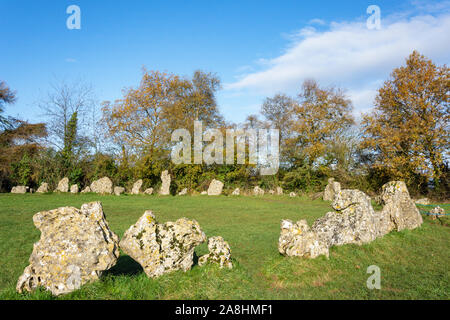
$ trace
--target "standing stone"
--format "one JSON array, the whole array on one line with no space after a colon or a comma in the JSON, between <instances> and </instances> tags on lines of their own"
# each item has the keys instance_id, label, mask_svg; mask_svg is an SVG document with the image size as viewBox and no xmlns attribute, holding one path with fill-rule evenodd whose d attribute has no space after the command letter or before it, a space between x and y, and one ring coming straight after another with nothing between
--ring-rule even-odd
<instances>
[{"instance_id":1,"label":"standing stone","mask_svg":"<svg viewBox=\"0 0 450 320\"><path fill-rule=\"evenodd\" d=\"M120 248L127 254L139 263L140 263L148 277L158 277L164 274L177 270L187 271L193 266L193 256L195 247L205 241L206 237L199 225L195 220L189 220L185 218L180 219L175 222L167 222L163 224L157 224L155 217L151 211L146 211L142 217L132 226L126 231L120 243Z\"/></svg>"},{"instance_id":2,"label":"standing stone","mask_svg":"<svg viewBox=\"0 0 450 320\"><path fill-rule=\"evenodd\" d=\"M180 196L187 195L188 191L188 190L189 189L185 188L181 191L180 191L178 195Z\"/></svg>"},{"instance_id":3,"label":"standing stone","mask_svg":"<svg viewBox=\"0 0 450 320\"><path fill-rule=\"evenodd\" d=\"M116 186L114 189L114 193L116 196L120 196L121 195L125 192L125 188L123 187Z\"/></svg>"},{"instance_id":4,"label":"standing stone","mask_svg":"<svg viewBox=\"0 0 450 320\"><path fill-rule=\"evenodd\" d=\"M81 210L71 207L65 207L48 211L39 212L32 217L35 225L41 232L40 240L34 244L33 251L29 259L30 265L25 268L23 275L19 278L16 289L21 294L24 290L29 292L41 286L50 291L55 295L65 294L78 289L84 284L97 280L103 272L115 265L119 255L119 237L110 230L107 222L100 201L81 205Z\"/></svg>"},{"instance_id":5,"label":"standing stone","mask_svg":"<svg viewBox=\"0 0 450 320\"><path fill-rule=\"evenodd\" d=\"M210 184L208 190L208 195L211 196L217 196L222 194L222 192L224 184L220 181L219 180L213 179Z\"/></svg>"},{"instance_id":6,"label":"standing stone","mask_svg":"<svg viewBox=\"0 0 450 320\"><path fill-rule=\"evenodd\" d=\"M16 194L23 194L27 193L27 192L29 188L25 186L16 186L12 188L11 193Z\"/></svg>"},{"instance_id":7,"label":"standing stone","mask_svg":"<svg viewBox=\"0 0 450 320\"><path fill-rule=\"evenodd\" d=\"M171 177L168 171L166 170L162 172L161 177L162 183L160 191L160 195L170 195L170 191Z\"/></svg>"},{"instance_id":8,"label":"standing stone","mask_svg":"<svg viewBox=\"0 0 450 320\"><path fill-rule=\"evenodd\" d=\"M152 195L154 191L154 189L153 188L149 188L145 190L144 193L144 194L148 195Z\"/></svg>"},{"instance_id":9,"label":"standing stone","mask_svg":"<svg viewBox=\"0 0 450 320\"><path fill-rule=\"evenodd\" d=\"M255 186L253 192L254 195L256 196L260 196L264 195L264 190L259 187L260 186Z\"/></svg>"},{"instance_id":10,"label":"standing stone","mask_svg":"<svg viewBox=\"0 0 450 320\"><path fill-rule=\"evenodd\" d=\"M277 187L276 190L276 194L279 195L283 195L283 189L281 187Z\"/></svg>"},{"instance_id":11,"label":"standing stone","mask_svg":"<svg viewBox=\"0 0 450 320\"><path fill-rule=\"evenodd\" d=\"M88 193L92 192L90 187L88 186L87 186L80 192L83 193Z\"/></svg>"},{"instance_id":12,"label":"standing stone","mask_svg":"<svg viewBox=\"0 0 450 320\"><path fill-rule=\"evenodd\" d=\"M69 192L69 180L66 176L65 178L61 179L58 184L57 189L54 191L58 192L62 192L65 193Z\"/></svg>"},{"instance_id":13,"label":"standing stone","mask_svg":"<svg viewBox=\"0 0 450 320\"><path fill-rule=\"evenodd\" d=\"M36 193L47 193L49 191L48 184L49 183L44 183L46 182L42 183L38 189L37 189Z\"/></svg>"},{"instance_id":14,"label":"standing stone","mask_svg":"<svg viewBox=\"0 0 450 320\"><path fill-rule=\"evenodd\" d=\"M402 181L391 181L382 186L382 192L381 196L384 206L381 212L381 216L385 223L383 226L384 232L387 233L393 230L400 231L406 229L413 229L419 227L423 221L420 213L412 199L410 197L406 184Z\"/></svg>"},{"instance_id":15,"label":"standing stone","mask_svg":"<svg viewBox=\"0 0 450 320\"><path fill-rule=\"evenodd\" d=\"M328 201L333 201L336 194L341 190L341 186L339 182L335 182L334 179L335 178L330 178L329 180L328 178L328 183L325 189L323 197L323 200Z\"/></svg>"},{"instance_id":16,"label":"standing stone","mask_svg":"<svg viewBox=\"0 0 450 320\"><path fill-rule=\"evenodd\" d=\"M77 194L79 192L79 188L77 184L75 184L70 187L70 192L73 194Z\"/></svg>"},{"instance_id":17,"label":"standing stone","mask_svg":"<svg viewBox=\"0 0 450 320\"><path fill-rule=\"evenodd\" d=\"M90 187L91 191L92 192L100 194L112 194L113 192L113 184L111 180L107 177L104 177L91 183Z\"/></svg>"},{"instance_id":18,"label":"standing stone","mask_svg":"<svg viewBox=\"0 0 450 320\"><path fill-rule=\"evenodd\" d=\"M321 254L328 255L328 249L332 246L337 246L351 243L358 244L368 243L394 230L412 229L418 227L422 222L421 216L410 197L404 182L394 181L383 186L382 198L385 205L382 211L376 212L372 207L370 197L358 190L342 190L335 195L332 205L335 212L329 212L323 217L316 220L310 229L304 220L294 223L288 220L282 221L281 234L279 241L279 250L281 254L314 258Z\"/></svg>"},{"instance_id":19,"label":"standing stone","mask_svg":"<svg viewBox=\"0 0 450 320\"><path fill-rule=\"evenodd\" d=\"M308 258L315 258L321 255L329 256L328 246L324 242L320 241L316 233L312 232L307 224L306 220L301 220L294 224L291 220L282 220L281 225L281 234L279 239L278 248L280 253L287 256L296 256Z\"/></svg>"},{"instance_id":20,"label":"standing stone","mask_svg":"<svg viewBox=\"0 0 450 320\"><path fill-rule=\"evenodd\" d=\"M198 261L199 266L203 266L208 263L212 263L219 264L220 268L227 268L232 269L231 250L229 245L221 236L215 236L217 237L212 237L208 239L208 245L209 253L200 257Z\"/></svg>"},{"instance_id":21,"label":"standing stone","mask_svg":"<svg viewBox=\"0 0 450 320\"><path fill-rule=\"evenodd\" d=\"M131 192L131 194L136 195L140 194L141 190L140 192L143 182L143 181L144 180L140 179L136 181L133 185Z\"/></svg>"},{"instance_id":22,"label":"standing stone","mask_svg":"<svg viewBox=\"0 0 450 320\"><path fill-rule=\"evenodd\" d=\"M376 239L379 235L379 230L378 217L372 207L370 198L364 193L358 190L342 190L336 195L332 206L337 212L329 212L323 217L316 220L312 227L312 231L316 232L321 240L325 242L328 247L352 243L359 244L367 243Z\"/></svg>"},{"instance_id":23,"label":"standing stone","mask_svg":"<svg viewBox=\"0 0 450 320\"><path fill-rule=\"evenodd\" d=\"M237 188L232 192L232 195L237 196L241 195L240 194L240 190L241 189Z\"/></svg>"}]
</instances>

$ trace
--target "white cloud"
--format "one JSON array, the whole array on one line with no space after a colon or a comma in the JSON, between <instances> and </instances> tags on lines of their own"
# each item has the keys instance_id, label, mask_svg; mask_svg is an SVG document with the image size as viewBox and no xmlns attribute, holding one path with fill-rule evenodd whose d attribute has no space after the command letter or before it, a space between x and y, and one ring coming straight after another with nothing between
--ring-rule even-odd
<instances>
[{"instance_id":1,"label":"white cloud","mask_svg":"<svg viewBox=\"0 0 450 320\"><path fill-rule=\"evenodd\" d=\"M439 64L448 63L450 56L450 13L446 10L442 10L440 14L435 15L425 14L405 17L400 14L382 18L382 30L368 30L365 21L330 23L329 29L324 31L318 31L310 25L296 33L283 54L273 59L265 60L265 65L260 65L257 71L241 75L236 81L225 85L226 90L232 92L246 92L268 96L278 92L296 93L304 79L309 78L317 79L323 85L336 85L346 88L358 111L367 110L372 104L377 89L388 77L393 68L404 64L405 59L413 50L417 50Z\"/></svg>"}]
</instances>

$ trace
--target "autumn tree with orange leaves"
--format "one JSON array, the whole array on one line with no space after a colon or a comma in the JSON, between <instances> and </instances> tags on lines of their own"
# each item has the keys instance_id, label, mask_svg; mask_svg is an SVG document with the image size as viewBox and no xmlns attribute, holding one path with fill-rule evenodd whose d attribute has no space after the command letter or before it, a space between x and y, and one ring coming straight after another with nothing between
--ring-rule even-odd
<instances>
[{"instance_id":1,"label":"autumn tree with orange leaves","mask_svg":"<svg viewBox=\"0 0 450 320\"><path fill-rule=\"evenodd\" d=\"M293 137L288 139L287 145L294 157L300 157L306 160L310 166L320 158L325 156L328 150L328 146L338 137L346 131L354 122L352 111L353 107L350 99L346 96L344 91L338 88L323 88L314 80L306 80L303 84L298 103L294 106L292 114L292 124L291 128Z\"/></svg>"},{"instance_id":2,"label":"autumn tree with orange leaves","mask_svg":"<svg viewBox=\"0 0 450 320\"><path fill-rule=\"evenodd\" d=\"M445 162L449 156L449 108L450 76L449 69L446 65L436 66L433 62L414 50L406 61L406 65L393 70L391 76L379 90L375 102L375 108L372 113L365 115L362 125L364 134L362 145L371 160L371 165L373 169L385 171L388 179L403 179L410 183L416 183L414 180L417 175L425 177L423 184L432 179L437 187L446 167Z\"/></svg>"}]
</instances>

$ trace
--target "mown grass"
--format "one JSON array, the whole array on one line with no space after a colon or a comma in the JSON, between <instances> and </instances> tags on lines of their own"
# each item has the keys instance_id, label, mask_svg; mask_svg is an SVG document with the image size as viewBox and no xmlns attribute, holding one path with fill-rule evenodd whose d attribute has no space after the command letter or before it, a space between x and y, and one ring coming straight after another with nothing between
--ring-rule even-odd
<instances>
[{"instance_id":1,"label":"mown grass","mask_svg":"<svg viewBox=\"0 0 450 320\"><path fill-rule=\"evenodd\" d=\"M281 219L305 219L310 223L330 210L329 203L319 200L271 196L257 197L224 197L191 196L179 197L135 196L62 195L58 194L38 195L21 195L1 194L0 199L0 299L450 299L449 247L450 231L447 224L427 218L421 228L412 231L394 232L369 244L361 246L348 245L331 249L330 260L322 257L313 260L283 257L278 253L277 246ZM129 257L123 254L116 265L102 276L101 280L84 286L71 294L55 298L43 289L30 294L19 294L15 292L16 281L26 267L35 242L39 240L40 234L31 221L36 212L64 206L78 206L89 201L101 201L111 228L119 236L149 208L156 213L158 221L163 222L184 217L197 219L207 236L222 235L231 245L235 268L231 270L222 270L214 266L200 267L196 265L188 272L175 272L156 279L147 278L139 265ZM381 270L381 290L369 290L365 284L369 275L366 271L369 265L378 265ZM206 243L195 249L198 256L207 253Z\"/></svg>"}]
</instances>

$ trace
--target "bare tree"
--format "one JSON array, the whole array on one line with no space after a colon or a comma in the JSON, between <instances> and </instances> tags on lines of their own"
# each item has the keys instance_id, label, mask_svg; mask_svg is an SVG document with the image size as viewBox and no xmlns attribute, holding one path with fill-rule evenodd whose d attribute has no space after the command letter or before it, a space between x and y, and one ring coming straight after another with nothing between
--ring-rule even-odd
<instances>
[{"instance_id":1,"label":"bare tree","mask_svg":"<svg viewBox=\"0 0 450 320\"><path fill-rule=\"evenodd\" d=\"M95 101L93 89L91 85L79 81L71 83L64 81L59 81L51 85L51 89L47 96L39 105L47 121L47 126L49 133L49 143L61 151L64 147L64 136L65 138L68 123L75 111L78 116L78 131L84 142L86 139L82 137L83 133L90 133L88 128L92 111L95 106Z\"/></svg>"}]
</instances>

